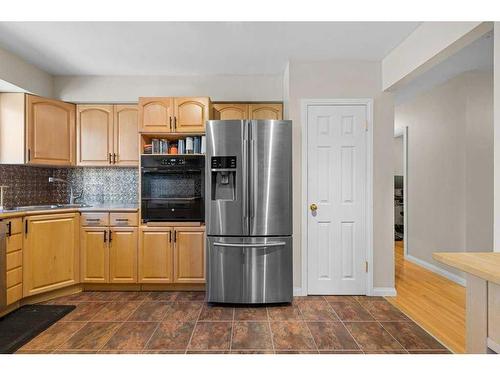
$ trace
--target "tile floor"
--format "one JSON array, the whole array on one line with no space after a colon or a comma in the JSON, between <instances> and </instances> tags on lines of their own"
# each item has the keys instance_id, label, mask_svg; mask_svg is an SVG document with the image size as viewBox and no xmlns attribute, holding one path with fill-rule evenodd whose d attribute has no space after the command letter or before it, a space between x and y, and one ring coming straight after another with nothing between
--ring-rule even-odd
<instances>
[{"instance_id":1,"label":"tile floor","mask_svg":"<svg viewBox=\"0 0 500 375\"><path fill-rule=\"evenodd\" d=\"M84 292L52 300L45 303L76 305L76 309L21 348L18 353L213 353L263 353L306 353L310 354L357 353L450 353L447 349L384 299L380 297L342 296L315 296L295 298L291 306L250 307L210 306L204 303L204 292Z\"/></svg>"}]
</instances>

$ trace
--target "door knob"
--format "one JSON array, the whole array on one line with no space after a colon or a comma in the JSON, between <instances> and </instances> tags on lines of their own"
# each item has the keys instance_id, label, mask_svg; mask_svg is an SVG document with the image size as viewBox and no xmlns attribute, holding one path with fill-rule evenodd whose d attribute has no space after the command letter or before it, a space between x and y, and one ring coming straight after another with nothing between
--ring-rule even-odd
<instances>
[{"instance_id":1,"label":"door knob","mask_svg":"<svg viewBox=\"0 0 500 375\"><path fill-rule=\"evenodd\" d=\"M314 203L310 205L310 210L314 212L318 209L317 205Z\"/></svg>"}]
</instances>

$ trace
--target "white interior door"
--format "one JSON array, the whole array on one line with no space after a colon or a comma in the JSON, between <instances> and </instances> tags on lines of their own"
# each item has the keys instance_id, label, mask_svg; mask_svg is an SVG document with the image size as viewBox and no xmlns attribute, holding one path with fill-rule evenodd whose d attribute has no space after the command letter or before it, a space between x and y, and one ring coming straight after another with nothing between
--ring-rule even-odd
<instances>
[{"instance_id":1,"label":"white interior door","mask_svg":"<svg viewBox=\"0 0 500 375\"><path fill-rule=\"evenodd\" d=\"M307 226L308 234L308 294L366 294L366 210L367 167L366 163L367 143L366 129L367 109L366 105L320 105L308 106L307 123L308 139L307 162L308 222Z\"/></svg>"}]
</instances>

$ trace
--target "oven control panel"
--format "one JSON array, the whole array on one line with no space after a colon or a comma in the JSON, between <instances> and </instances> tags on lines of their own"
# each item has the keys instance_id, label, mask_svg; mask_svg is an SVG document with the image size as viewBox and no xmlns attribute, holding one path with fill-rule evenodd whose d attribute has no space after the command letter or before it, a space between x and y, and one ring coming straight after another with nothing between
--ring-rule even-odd
<instances>
[{"instance_id":1,"label":"oven control panel","mask_svg":"<svg viewBox=\"0 0 500 375\"><path fill-rule=\"evenodd\" d=\"M236 156L219 156L215 157L211 157L211 168L214 169L234 169L237 167Z\"/></svg>"},{"instance_id":2,"label":"oven control panel","mask_svg":"<svg viewBox=\"0 0 500 375\"><path fill-rule=\"evenodd\" d=\"M168 166L180 166L185 165L186 162L184 158L166 158L161 160L161 165Z\"/></svg>"}]
</instances>

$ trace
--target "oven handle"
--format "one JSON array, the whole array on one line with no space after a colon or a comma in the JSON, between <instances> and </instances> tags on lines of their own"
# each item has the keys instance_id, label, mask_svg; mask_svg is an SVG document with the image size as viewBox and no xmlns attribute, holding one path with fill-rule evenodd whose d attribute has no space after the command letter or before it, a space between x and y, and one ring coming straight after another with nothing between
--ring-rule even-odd
<instances>
[{"instance_id":1,"label":"oven handle","mask_svg":"<svg viewBox=\"0 0 500 375\"><path fill-rule=\"evenodd\" d=\"M231 243L226 243L214 242L213 244L214 246L225 247L246 248L256 248L271 247L275 247L282 246L286 245L286 242L273 242L265 244L251 244Z\"/></svg>"},{"instance_id":2,"label":"oven handle","mask_svg":"<svg viewBox=\"0 0 500 375\"><path fill-rule=\"evenodd\" d=\"M202 169L167 169L151 168L145 169L147 168L142 168L142 172L143 174L152 173L167 174L180 173L193 172L197 173L201 173Z\"/></svg>"}]
</instances>

